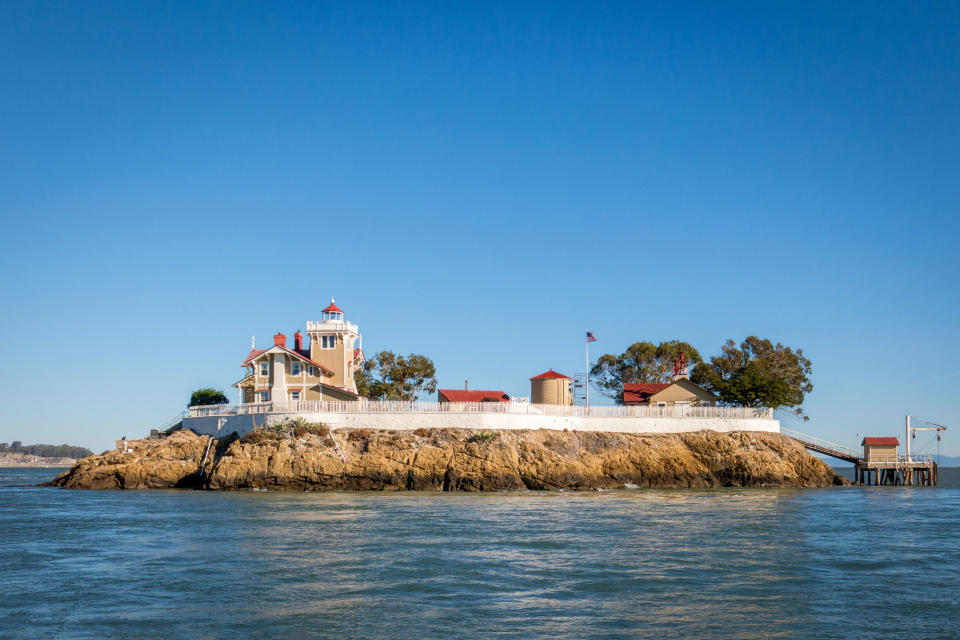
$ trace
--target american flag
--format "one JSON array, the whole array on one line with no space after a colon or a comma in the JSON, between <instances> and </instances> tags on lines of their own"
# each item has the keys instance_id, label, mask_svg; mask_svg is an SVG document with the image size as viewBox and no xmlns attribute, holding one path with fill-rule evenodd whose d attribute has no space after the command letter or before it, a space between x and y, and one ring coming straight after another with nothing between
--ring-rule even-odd
<instances>
[{"instance_id":1,"label":"american flag","mask_svg":"<svg viewBox=\"0 0 960 640\"><path fill-rule=\"evenodd\" d=\"M587 331L586 334L586 342L588 343L597 341L597 339L593 333L594 332Z\"/></svg>"}]
</instances>

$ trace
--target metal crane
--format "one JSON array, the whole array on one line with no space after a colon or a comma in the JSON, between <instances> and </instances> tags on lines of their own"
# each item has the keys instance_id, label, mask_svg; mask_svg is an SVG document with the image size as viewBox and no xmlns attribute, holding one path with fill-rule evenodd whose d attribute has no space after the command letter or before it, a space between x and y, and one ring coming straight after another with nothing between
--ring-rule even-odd
<instances>
[{"instance_id":1,"label":"metal crane","mask_svg":"<svg viewBox=\"0 0 960 640\"><path fill-rule=\"evenodd\" d=\"M906 415L906 457L907 461L911 461L911 439L916 437L916 431L933 431L937 432L937 442L941 440L941 432L947 430L946 426L935 423L919 418ZM931 425L926 427L920 427L912 426L911 419L924 424Z\"/></svg>"}]
</instances>

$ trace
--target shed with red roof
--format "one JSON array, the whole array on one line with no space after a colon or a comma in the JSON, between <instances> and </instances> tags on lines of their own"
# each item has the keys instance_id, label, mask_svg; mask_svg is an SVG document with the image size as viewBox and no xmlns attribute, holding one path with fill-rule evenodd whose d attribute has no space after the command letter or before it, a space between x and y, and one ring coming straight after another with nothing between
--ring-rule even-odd
<instances>
[{"instance_id":1,"label":"shed with red roof","mask_svg":"<svg viewBox=\"0 0 960 640\"><path fill-rule=\"evenodd\" d=\"M505 392L497 390L438 389L438 401L442 403L450 402L455 403L503 402L510 402L510 398Z\"/></svg>"},{"instance_id":2,"label":"shed with red roof","mask_svg":"<svg viewBox=\"0 0 960 640\"><path fill-rule=\"evenodd\" d=\"M864 437L861 444L864 450L864 460L867 462L894 462L898 459L897 449L900 443L897 437Z\"/></svg>"},{"instance_id":3,"label":"shed with red roof","mask_svg":"<svg viewBox=\"0 0 960 640\"><path fill-rule=\"evenodd\" d=\"M624 383L623 400L624 405L647 405L664 407L682 404L693 406L714 406L717 398L709 391L692 382L687 377L680 377L669 383Z\"/></svg>"}]
</instances>

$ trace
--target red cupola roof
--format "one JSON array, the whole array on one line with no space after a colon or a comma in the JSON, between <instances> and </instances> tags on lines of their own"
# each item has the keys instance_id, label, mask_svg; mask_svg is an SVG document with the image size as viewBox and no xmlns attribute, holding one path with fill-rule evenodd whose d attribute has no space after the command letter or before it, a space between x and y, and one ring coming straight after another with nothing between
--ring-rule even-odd
<instances>
[{"instance_id":1,"label":"red cupola roof","mask_svg":"<svg viewBox=\"0 0 960 640\"><path fill-rule=\"evenodd\" d=\"M335 304L333 298L331 298L331 302L329 306L322 310L322 312L326 313L328 312L343 313L342 309L338 308Z\"/></svg>"},{"instance_id":2,"label":"red cupola roof","mask_svg":"<svg viewBox=\"0 0 960 640\"><path fill-rule=\"evenodd\" d=\"M569 379L569 376L564 375L560 373L554 371L552 369L548 370L548 371L534 377L529 380L546 379Z\"/></svg>"}]
</instances>

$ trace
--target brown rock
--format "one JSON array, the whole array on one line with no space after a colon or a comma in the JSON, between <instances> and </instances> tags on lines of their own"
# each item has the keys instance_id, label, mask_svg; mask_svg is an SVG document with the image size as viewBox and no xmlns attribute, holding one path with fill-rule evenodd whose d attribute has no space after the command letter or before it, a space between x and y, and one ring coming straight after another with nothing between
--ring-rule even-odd
<instances>
[{"instance_id":1,"label":"brown rock","mask_svg":"<svg viewBox=\"0 0 960 640\"><path fill-rule=\"evenodd\" d=\"M215 489L374 490L441 490L486 491L532 489L541 490L615 488L630 484L646 487L799 486L819 487L845 483L822 461L809 455L799 443L779 434L755 432L720 433L708 431L678 434L633 434L543 430L498 432L493 442L472 441L475 431L460 429L426 431L338 430L331 432L348 460L344 465L328 437L309 434L259 442L220 441L212 450L201 476L199 466L208 438L182 430L163 440L132 442L133 453L110 452L82 460L49 484L67 488L157 488L190 487Z\"/></svg>"}]
</instances>

